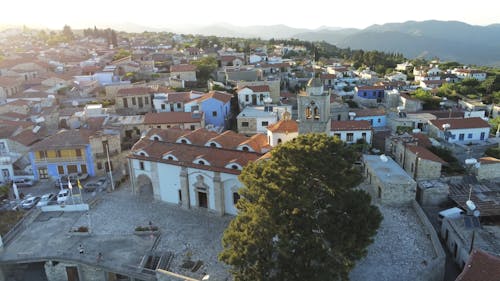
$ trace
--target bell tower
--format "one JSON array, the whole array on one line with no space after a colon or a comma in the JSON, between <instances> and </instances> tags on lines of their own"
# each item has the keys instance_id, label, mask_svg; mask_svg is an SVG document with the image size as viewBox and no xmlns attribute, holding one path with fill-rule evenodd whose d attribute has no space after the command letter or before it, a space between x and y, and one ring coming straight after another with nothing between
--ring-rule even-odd
<instances>
[{"instance_id":1,"label":"bell tower","mask_svg":"<svg viewBox=\"0 0 500 281\"><path fill-rule=\"evenodd\" d=\"M329 133L331 128L330 107L330 93L324 91L323 84L319 78L313 78L309 80L305 90L298 94L298 124L299 134L314 133Z\"/></svg>"}]
</instances>

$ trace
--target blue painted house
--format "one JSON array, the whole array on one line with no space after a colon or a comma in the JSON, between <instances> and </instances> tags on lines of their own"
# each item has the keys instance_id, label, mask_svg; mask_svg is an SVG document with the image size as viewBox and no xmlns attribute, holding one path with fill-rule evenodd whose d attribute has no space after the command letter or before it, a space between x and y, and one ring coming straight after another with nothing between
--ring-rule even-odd
<instances>
[{"instance_id":1,"label":"blue painted house","mask_svg":"<svg viewBox=\"0 0 500 281\"><path fill-rule=\"evenodd\" d=\"M94 131L83 129L79 130L62 130L33 145L30 151L29 156L34 174L35 180L54 178L58 178L64 175L77 172L86 173L90 176L95 176L92 153L89 138Z\"/></svg>"},{"instance_id":2,"label":"blue painted house","mask_svg":"<svg viewBox=\"0 0 500 281\"><path fill-rule=\"evenodd\" d=\"M383 86L355 86L356 94L359 98L375 100L380 101L384 98L384 93L385 87Z\"/></svg>"},{"instance_id":3,"label":"blue painted house","mask_svg":"<svg viewBox=\"0 0 500 281\"><path fill-rule=\"evenodd\" d=\"M227 122L230 117L231 111L231 99L233 95L225 92L217 91L212 91L191 102L197 104L200 110L205 113L205 124L211 124L217 127L227 128ZM191 104L191 111L195 108Z\"/></svg>"},{"instance_id":4,"label":"blue painted house","mask_svg":"<svg viewBox=\"0 0 500 281\"><path fill-rule=\"evenodd\" d=\"M362 110L351 111L355 113L354 118L354 120L364 120L369 121L373 128L376 128L385 127L387 123L386 122L386 114L385 110L381 109L360 109Z\"/></svg>"}]
</instances>

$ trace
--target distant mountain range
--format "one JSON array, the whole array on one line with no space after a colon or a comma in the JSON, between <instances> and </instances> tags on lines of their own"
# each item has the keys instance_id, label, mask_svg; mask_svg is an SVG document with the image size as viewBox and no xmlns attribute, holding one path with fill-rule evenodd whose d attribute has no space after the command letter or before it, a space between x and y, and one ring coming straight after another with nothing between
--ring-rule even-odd
<instances>
[{"instance_id":1,"label":"distant mountain range","mask_svg":"<svg viewBox=\"0 0 500 281\"><path fill-rule=\"evenodd\" d=\"M456 21L439 21L431 20L421 22L411 21L400 23L389 23L381 25L373 25L364 29L329 27L324 26L315 30L289 27L285 25L257 26L250 26L244 27L223 23L202 26L190 25L184 25L168 28L171 32L221 36L228 37L237 37L271 39L294 38L311 41L325 41L341 47L349 47L353 49L376 50L391 52L399 52L410 58L420 57L431 58L437 57L444 61L456 61L466 64L491 65L500 66L500 23L487 26L476 26ZM138 26L134 28L127 28L127 24L122 24L119 29L131 31L136 30ZM149 28L148 30L155 31L166 28ZM147 28L141 26L143 31Z\"/></svg>"}]
</instances>

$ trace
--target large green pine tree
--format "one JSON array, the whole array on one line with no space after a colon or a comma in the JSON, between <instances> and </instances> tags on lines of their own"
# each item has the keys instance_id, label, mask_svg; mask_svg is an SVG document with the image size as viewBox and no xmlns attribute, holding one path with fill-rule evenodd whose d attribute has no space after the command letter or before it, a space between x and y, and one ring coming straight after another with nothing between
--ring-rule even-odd
<instances>
[{"instance_id":1,"label":"large green pine tree","mask_svg":"<svg viewBox=\"0 0 500 281\"><path fill-rule=\"evenodd\" d=\"M368 194L354 188L361 180L360 172L352 166L358 155L342 142L324 134L303 135L272 150L272 155L269 159L249 164L241 173L240 179L244 186L240 191L242 196L237 205L239 212L225 232L222 241L224 249L219 256L220 260L232 266L232 272L235 281L312 280L348 280L348 275L357 260L366 255L366 247L371 244L382 217L377 207L370 205L370 198Z\"/></svg>"}]
</instances>

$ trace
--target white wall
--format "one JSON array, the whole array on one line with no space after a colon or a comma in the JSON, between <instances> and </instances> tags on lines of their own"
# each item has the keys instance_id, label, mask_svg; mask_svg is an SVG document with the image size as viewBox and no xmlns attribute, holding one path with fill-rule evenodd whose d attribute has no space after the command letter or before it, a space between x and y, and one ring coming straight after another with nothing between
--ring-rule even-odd
<instances>
[{"instance_id":1,"label":"white wall","mask_svg":"<svg viewBox=\"0 0 500 281\"><path fill-rule=\"evenodd\" d=\"M160 195L160 199L167 202L177 204L180 202L179 199L178 190L181 190L180 177L181 167L173 165L162 163L158 163L158 174L160 187L159 189Z\"/></svg>"},{"instance_id":2,"label":"white wall","mask_svg":"<svg viewBox=\"0 0 500 281\"><path fill-rule=\"evenodd\" d=\"M282 143L284 143L297 137L298 136L298 132L289 132L288 134L284 133L275 133L268 131L268 141L270 138L270 145L273 147L277 145L278 145L278 139L282 139Z\"/></svg>"},{"instance_id":3,"label":"white wall","mask_svg":"<svg viewBox=\"0 0 500 281\"><path fill-rule=\"evenodd\" d=\"M268 126L277 122L277 116L275 115L276 116L262 117L258 117L256 118L257 122L256 127L256 132L266 134L267 132L267 126ZM267 121L268 123L268 125L264 126L262 126L262 122L264 122Z\"/></svg>"},{"instance_id":4,"label":"white wall","mask_svg":"<svg viewBox=\"0 0 500 281\"><path fill-rule=\"evenodd\" d=\"M488 128L476 128L474 129L453 129L449 130L454 137L455 138L449 138L447 142L454 143L462 142L466 143L472 141L479 141L480 139L481 133L484 132L484 140L488 139L490 129ZM460 134L464 134L464 138L463 140L459 140ZM468 134L472 134L471 138ZM441 130L441 134L443 133Z\"/></svg>"},{"instance_id":5,"label":"white wall","mask_svg":"<svg viewBox=\"0 0 500 281\"><path fill-rule=\"evenodd\" d=\"M370 130L358 130L356 131L332 131L330 132L330 136L335 136L336 133L340 134L340 139L345 142L348 143L355 143L358 139L362 139L363 138L361 134L366 133L366 142L370 144L371 144L372 140L372 131ZM349 133L353 133L353 140L349 142L347 142L347 134Z\"/></svg>"}]
</instances>

